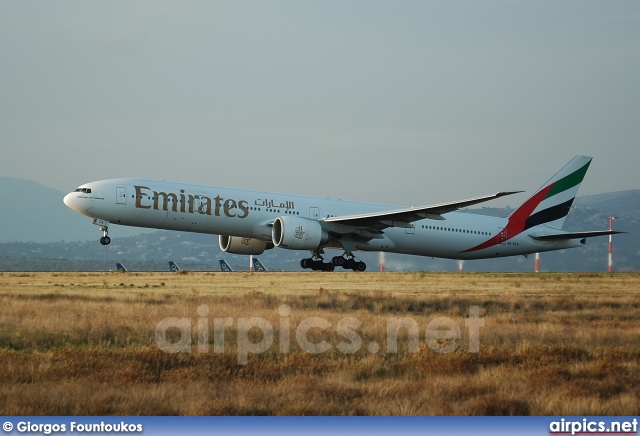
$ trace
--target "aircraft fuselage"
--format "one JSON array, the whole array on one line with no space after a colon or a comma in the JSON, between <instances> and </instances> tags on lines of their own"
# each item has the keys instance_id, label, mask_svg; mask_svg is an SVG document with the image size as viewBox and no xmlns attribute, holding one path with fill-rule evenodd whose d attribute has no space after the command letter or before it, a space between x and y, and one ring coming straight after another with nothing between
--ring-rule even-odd
<instances>
[{"instance_id":1,"label":"aircraft fuselage","mask_svg":"<svg viewBox=\"0 0 640 436\"><path fill-rule=\"evenodd\" d=\"M120 225L233 236L271 242L273 222L276 218L289 216L321 221L326 218L381 212L398 209L398 206L266 192L141 179L128 179L122 178L87 183L65 197L64 201L71 209L94 219ZM426 218L402 227L390 226L374 238L361 239L348 236L350 244L357 250L380 251L456 259L477 259L518 255L581 246L578 240L540 241L529 236L545 229L532 228L514 235L508 233L508 219L461 212L449 212L436 219ZM329 241L325 246L329 248L341 248L338 243Z\"/></svg>"}]
</instances>

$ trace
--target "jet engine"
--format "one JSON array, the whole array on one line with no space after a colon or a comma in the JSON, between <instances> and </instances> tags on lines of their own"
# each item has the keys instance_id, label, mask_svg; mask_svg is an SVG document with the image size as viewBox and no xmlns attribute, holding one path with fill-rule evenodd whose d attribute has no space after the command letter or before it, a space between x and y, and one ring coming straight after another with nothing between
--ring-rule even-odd
<instances>
[{"instance_id":1,"label":"jet engine","mask_svg":"<svg viewBox=\"0 0 640 436\"><path fill-rule=\"evenodd\" d=\"M329 239L329 235L326 229L324 229L318 221L309 219L291 216L280 216L274 220L272 231L272 241L275 246L288 249L294 249L313 250L326 243Z\"/></svg>"},{"instance_id":2,"label":"jet engine","mask_svg":"<svg viewBox=\"0 0 640 436\"><path fill-rule=\"evenodd\" d=\"M219 235L219 245L222 251L227 253L249 255L258 255L263 253L267 249L273 248L273 244L269 242L256 239L233 236Z\"/></svg>"}]
</instances>

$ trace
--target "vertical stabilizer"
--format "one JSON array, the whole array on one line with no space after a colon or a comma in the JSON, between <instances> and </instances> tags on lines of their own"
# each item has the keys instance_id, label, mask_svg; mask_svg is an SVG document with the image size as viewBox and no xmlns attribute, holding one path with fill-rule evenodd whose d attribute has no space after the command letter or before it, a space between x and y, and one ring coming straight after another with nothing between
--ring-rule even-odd
<instances>
[{"instance_id":1,"label":"vertical stabilizer","mask_svg":"<svg viewBox=\"0 0 640 436\"><path fill-rule=\"evenodd\" d=\"M233 272L233 270L225 260L219 260L221 272Z\"/></svg>"},{"instance_id":2,"label":"vertical stabilizer","mask_svg":"<svg viewBox=\"0 0 640 436\"><path fill-rule=\"evenodd\" d=\"M255 272L267 272L267 270L257 257L254 257L253 260L253 268Z\"/></svg>"},{"instance_id":3,"label":"vertical stabilizer","mask_svg":"<svg viewBox=\"0 0 640 436\"><path fill-rule=\"evenodd\" d=\"M592 158L587 156L576 156L559 171L548 181L530 198L510 215L509 222L524 222L524 230L542 224L555 229L561 229L563 224L591 162Z\"/></svg>"},{"instance_id":4,"label":"vertical stabilizer","mask_svg":"<svg viewBox=\"0 0 640 436\"><path fill-rule=\"evenodd\" d=\"M577 192L593 158L585 156L576 156L563 167L532 196L519 207L509 216L507 225L497 234L482 243L462 252L472 252L492 247L498 244L502 244L526 230L539 225L544 225L550 228L560 230L575 198Z\"/></svg>"}]
</instances>

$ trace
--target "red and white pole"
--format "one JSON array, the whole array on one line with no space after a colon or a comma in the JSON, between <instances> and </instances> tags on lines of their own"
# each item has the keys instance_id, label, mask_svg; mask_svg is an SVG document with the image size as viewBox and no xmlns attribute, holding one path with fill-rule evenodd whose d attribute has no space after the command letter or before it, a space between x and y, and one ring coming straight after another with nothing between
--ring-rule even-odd
<instances>
[{"instance_id":1,"label":"red and white pole","mask_svg":"<svg viewBox=\"0 0 640 436\"><path fill-rule=\"evenodd\" d=\"M612 236L610 233L609 237L608 252L608 272L611 273L613 272L612 248ZM612 231L612 226L613 220L617 219L617 217L613 216L609 216L609 230Z\"/></svg>"},{"instance_id":2,"label":"red and white pole","mask_svg":"<svg viewBox=\"0 0 640 436\"><path fill-rule=\"evenodd\" d=\"M463 266L464 260L460 260L460 259L456 262L458 262L458 265L459 273L462 273L463 271Z\"/></svg>"},{"instance_id":3,"label":"red and white pole","mask_svg":"<svg viewBox=\"0 0 640 436\"><path fill-rule=\"evenodd\" d=\"M254 271L253 266L253 255L250 255L250 266L249 271L252 272Z\"/></svg>"},{"instance_id":4,"label":"red and white pole","mask_svg":"<svg viewBox=\"0 0 640 436\"><path fill-rule=\"evenodd\" d=\"M379 252L379 258L380 272L384 272L385 270L385 256L384 252Z\"/></svg>"},{"instance_id":5,"label":"red and white pole","mask_svg":"<svg viewBox=\"0 0 640 436\"><path fill-rule=\"evenodd\" d=\"M540 270L540 264L539 253L535 253L534 270L534 272L538 273Z\"/></svg>"}]
</instances>

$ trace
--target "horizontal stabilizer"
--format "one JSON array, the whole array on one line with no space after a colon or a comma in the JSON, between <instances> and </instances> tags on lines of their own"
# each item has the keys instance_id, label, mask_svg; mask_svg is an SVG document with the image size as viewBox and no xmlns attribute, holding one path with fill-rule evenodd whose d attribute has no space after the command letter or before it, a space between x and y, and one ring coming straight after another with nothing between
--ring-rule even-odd
<instances>
[{"instance_id":1,"label":"horizontal stabilizer","mask_svg":"<svg viewBox=\"0 0 640 436\"><path fill-rule=\"evenodd\" d=\"M573 232L566 233L552 234L530 234L531 238L541 241L553 241L557 240L580 239L601 236L613 235L614 234L627 233L625 232L606 230L602 231Z\"/></svg>"}]
</instances>

